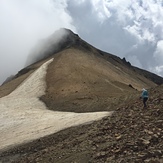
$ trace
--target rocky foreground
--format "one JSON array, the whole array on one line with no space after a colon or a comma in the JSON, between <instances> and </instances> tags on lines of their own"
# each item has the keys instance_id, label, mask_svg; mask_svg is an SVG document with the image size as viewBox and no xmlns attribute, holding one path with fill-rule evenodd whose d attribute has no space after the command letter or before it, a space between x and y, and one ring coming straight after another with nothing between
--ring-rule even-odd
<instances>
[{"instance_id":1,"label":"rocky foreground","mask_svg":"<svg viewBox=\"0 0 163 163\"><path fill-rule=\"evenodd\" d=\"M150 163L163 163L163 93L163 86L161 86L150 90L150 98L148 102L148 108L143 109L142 102L136 94L134 99L129 102L118 108L111 117L108 117L94 123L77 127L70 128L49 136L18 147L16 147L10 150L0 153L0 162L44 162L67 163L71 162L76 163L102 163L106 162L111 163L124 163L128 162L135 163L141 163L145 162Z\"/></svg>"}]
</instances>

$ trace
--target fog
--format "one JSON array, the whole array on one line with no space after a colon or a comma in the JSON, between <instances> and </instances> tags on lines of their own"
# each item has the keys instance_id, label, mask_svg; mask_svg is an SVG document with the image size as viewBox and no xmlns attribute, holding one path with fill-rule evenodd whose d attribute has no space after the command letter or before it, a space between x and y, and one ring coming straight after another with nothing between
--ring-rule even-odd
<instances>
[{"instance_id":1,"label":"fog","mask_svg":"<svg viewBox=\"0 0 163 163\"><path fill-rule=\"evenodd\" d=\"M133 65L155 73L159 75L163 76L163 0L139 0L135 1L117 0L112 1L104 0L1 0L0 3L0 84L9 76L16 73L26 65L29 64L38 58L31 56L31 52L34 48L40 42L60 28L67 28L78 34L83 39L94 46L102 50L116 55L122 58L125 57ZM57 40L61 39L64 34L62 34Z\"/></svg>"},{"instance_id":2,"label":"fog","mask_svg":"<svg viewBox=\"0 0 163 163\"><path fill-rule=\"evenodd\" d=\"M43 39L47 37L53 33L60 28L64 27L71 29L76 33L76 28L72 24L72 19L66 10L66 4L63 0L61 4L52 0L11 0L1 0L0 3L0 84L9 76L16 73L26 65L26 61L29 54L34 47ZM63 35L61 33L61 38ZM30 62L27 63L30 64Z\"/></svg>"}]
</instances>

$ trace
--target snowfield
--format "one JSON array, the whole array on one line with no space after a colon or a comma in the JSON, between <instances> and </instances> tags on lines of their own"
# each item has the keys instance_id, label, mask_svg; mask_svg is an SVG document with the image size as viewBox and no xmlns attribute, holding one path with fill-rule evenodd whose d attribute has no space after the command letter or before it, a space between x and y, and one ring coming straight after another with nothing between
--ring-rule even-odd
<instances>
[{"instance_id":1,"label":"snowfield","mask_svg":"<svg viewBox=\"0 0 163 163\"><path fill-rule=\"evenodd\" d=\"M21 85L10 94L0 99L0 150L1 150L23 143L54 133L66 128L87 123L91 123L93 121L98 120L104 117L112 114L112 112L104 112L84 113L60 112L48 110L43 102L39 100L39 97L43 95L46 89L46 83L45 81L47 66L54 60L52 59L45 63L25 80Z\"/></svg>"}]
</instances>

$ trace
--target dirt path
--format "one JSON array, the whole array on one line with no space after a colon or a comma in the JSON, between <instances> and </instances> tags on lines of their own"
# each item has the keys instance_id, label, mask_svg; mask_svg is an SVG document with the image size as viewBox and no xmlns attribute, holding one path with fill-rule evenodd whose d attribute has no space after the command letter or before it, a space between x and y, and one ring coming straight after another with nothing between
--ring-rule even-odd
<instances>
[{"instance_id":1,"label":"dirt path","mask_svg":"<svg viewBox=\"0 0 163 163\"><path fill-rule=\"evenodd\" d=\"M17 89L7 96L0 98L0 133L1 131L0 138L0 150L8 148L12 146L31 141L32 140L54 133L69 127L91 122L103 118L103 117L111 115L111 112L104 112L84 113L62 112L55 112L47 109L44 103L38 99L44 94L46 87L45 79L47 67L52 61L52 59L45 63L25 80Z\"/></svg>"}]
</instances>

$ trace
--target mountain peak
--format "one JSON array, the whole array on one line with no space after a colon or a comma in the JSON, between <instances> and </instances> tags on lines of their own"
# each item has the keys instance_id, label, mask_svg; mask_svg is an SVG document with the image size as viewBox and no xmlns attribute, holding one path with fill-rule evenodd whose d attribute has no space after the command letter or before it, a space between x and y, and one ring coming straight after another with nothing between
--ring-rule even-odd
<instances>
[{"instance_id":1,"label":"mountain peak","mask_svg":"<svg viewBox=\"0 0 163 163\"><path fill-rule=\"evenodd\" d=\"M73 48L79 50L80 50L84 53L90 54L95 56L96 57L101 58L105 60L113 66L111 67L115 67L125 71L128 73L129 72L134 72L135 76L140 75L144 77L146 82L148 80L155 83L159 85L163 83L163 78L157 75L152 73L133 66L124 58L122 59L114 55L100 50L87 43L87 42L83 40L76 34L69 29L64 28L60 28L60 29L56 31L51 35L47 38L40 41L39 42L33 49L29 55L27 59L25 68L19 71L19 73L14 77L16 78L34 69L30 67L30 65L44 60L53 57L58 53L68 49ZM139 81L140 77L138 77ZM128 83L131 84L132 86L132 83ZM149 86L150 88L150 83Z\"/></svg>"},{"instance_id":2,"label":"mountain peak","mask_svg":"<svg viewBox=\"0 0 163 163\"><path fill-rule=\"evenodd\" d=\"M124 58L122 59L116 56L102 51L90 45L70 30L66 29L60 29L46 39L41 41L31 54L30 59L36 63L31 64L23 69L10 81L0 87L0 107L2 114L0 115L1 123L0 128L2 132L0 139L1 144L0 149L4 149L13 145L13 149L7 150L2 154L0 150L0 162L8 162L15 159L22 160L16 162L36 161L45 162L83 162L83 160L91 162L111 162L116 158L123 162L122 157L127 158L126 162L130 162L136 158L141 162L141 158L153 157L155 158L163 156L162 147L162 111L162 87L154 87L163 83L163 78L141 69L134 67ZM143 104L139 97L142 92L138 92L143 88L149 89L150 98L147 109L142 109ZM111 117L107 117L86 127L83 124L91 122L110 114L114 113ZM38 139L30 144L17 147L15 146L21 143L34 140ZM79 126L56 133L64 128L79 125ZM68 142L63 142L68 138ZM24 161L21 157L26 157ZM79 161L75 158L81 159Z\"/></svg>"},{"instance_id":3,"label":"mountain peak","mask_svg":"<svg viewBox=\"0 0 163 163\"><path fill-rule=\"evenodd\" d=\"M26 64L27 65L29 65L40 60L45 59L60 51L72 46L76 45L79 41L80 39L78 35L74 33L70 30L65 28L60 28L60 29L56 31L51 35L45 39L39 41L37 45L33 48L27 59Z\"/></svg>"}]
</instances>

